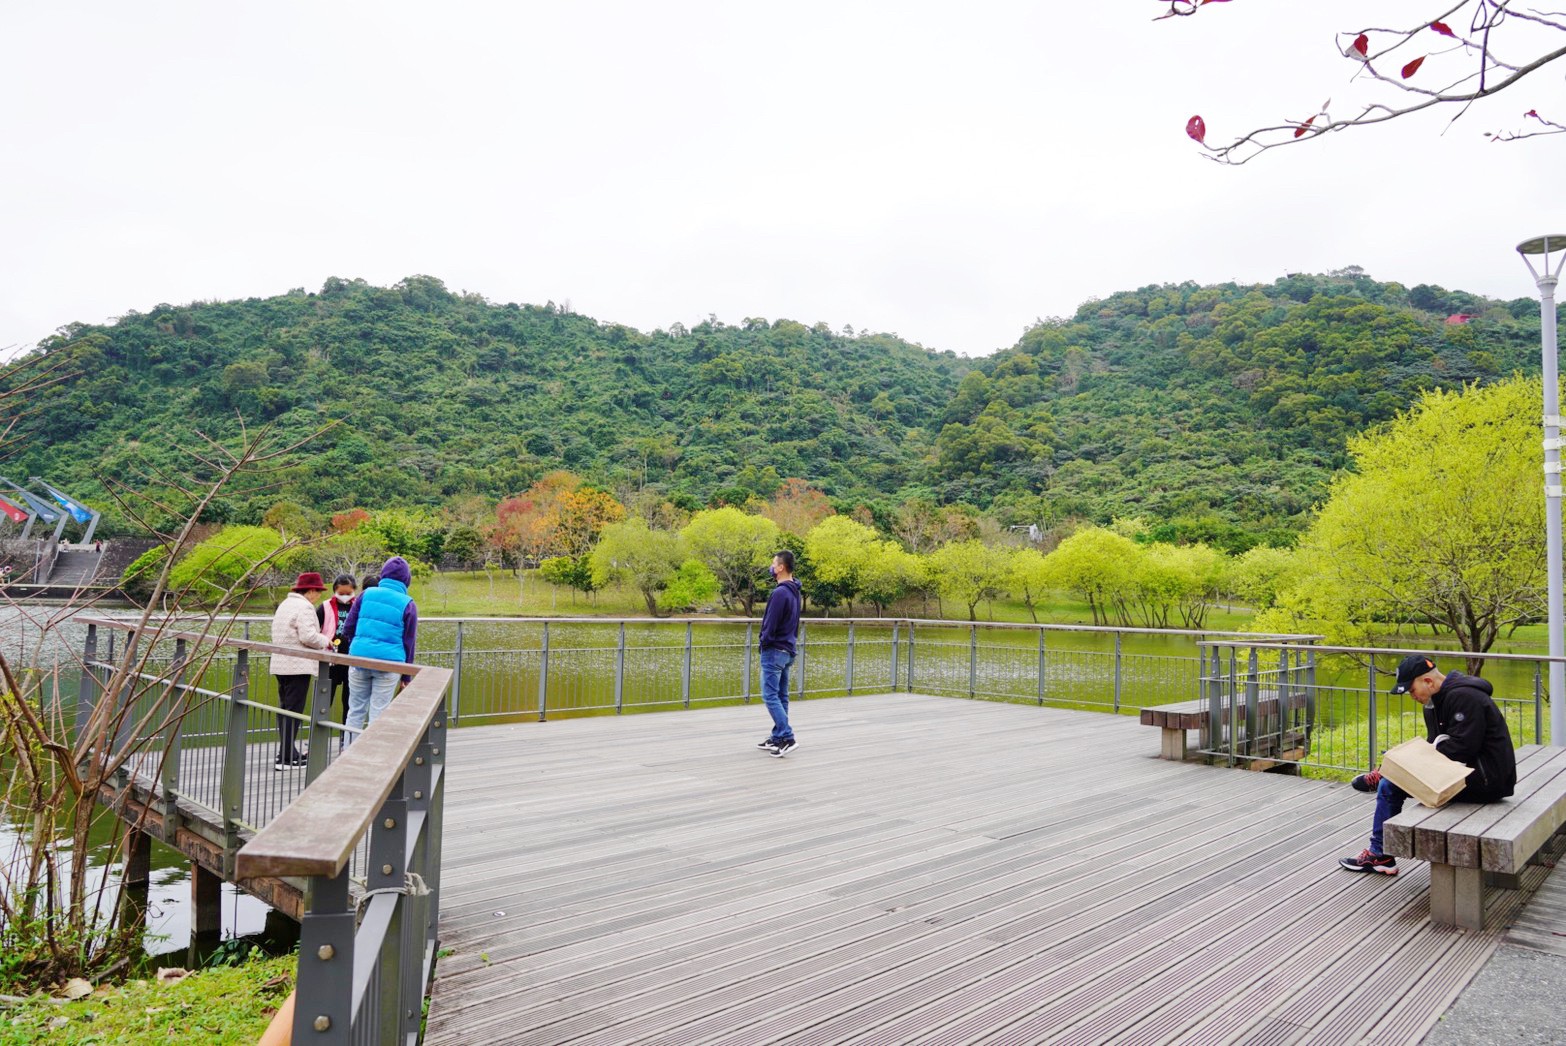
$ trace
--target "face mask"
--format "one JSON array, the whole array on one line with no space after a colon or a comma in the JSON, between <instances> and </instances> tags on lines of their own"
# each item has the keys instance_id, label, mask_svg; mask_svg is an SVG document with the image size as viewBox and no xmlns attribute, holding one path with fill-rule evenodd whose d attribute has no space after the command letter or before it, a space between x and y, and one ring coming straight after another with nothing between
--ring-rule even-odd
<instances>
[{"instance_id":1,"label":"face mask","mask_svg":"<svg viewBox=\"0 0 1566 1046\"><path fill-rule=\"evenodd\" d=\"M777 578L777 571L776 567L769 567L768 574L775 582Z\"/></svg>"},{"instance_id":2,"label":"face mask","mask_svg":"<svg viewBox=\"0 0 1566 1046\"><path fill-rule=\"evenodd\" d=\"M340 603L345 605L351 602L353 597L350 595L337 594L335 598Z\"/></svg>"}]
</instances>

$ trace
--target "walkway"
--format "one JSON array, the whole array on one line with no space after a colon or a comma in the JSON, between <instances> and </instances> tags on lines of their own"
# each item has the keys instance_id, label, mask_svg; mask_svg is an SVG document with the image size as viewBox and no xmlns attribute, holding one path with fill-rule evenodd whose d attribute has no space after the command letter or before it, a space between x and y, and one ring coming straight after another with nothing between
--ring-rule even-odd
<instances>
[{"instance_id":1,"label":"walkway","mask_svg":"<svg viewBox=\"0 0 1566 1046\"><path fill-rule=\"evenodd\" d=\"M751 748L767 729L759 706L466 729L451 734L443 864L442 946L426 1036L429 1044L796 1043L1418 1043L1494 949L1519 897L1490 904L1491 931L1469 935L1428 924L1426 866L1412 862L1395 881L1339 872L1335 859L1364 845L1371 801L1346 786L1155 760L1157 738L1131 718L901 694L812 701L795 707L802 746L785 761Z\"/></svg>"}]
</instances>

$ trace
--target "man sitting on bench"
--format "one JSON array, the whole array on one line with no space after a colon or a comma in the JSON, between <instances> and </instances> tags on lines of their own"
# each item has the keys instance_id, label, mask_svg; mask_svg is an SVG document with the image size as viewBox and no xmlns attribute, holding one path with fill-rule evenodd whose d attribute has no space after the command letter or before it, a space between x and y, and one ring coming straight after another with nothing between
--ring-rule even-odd
<instances>
[{"instance_id":1,"label":"man sitting on bench","mask_svg":"<svg viewBox=\"0 0 1566 1046\"><path fill-rule=\"evenodd\" d=\"M1428 739L1443 756L1473 768L1462 791L1453 798L1452 802L1491 803L1512 795L1517 781L1515 751L1507 724L1491 696L1494 688L1488 680L1454 671L1443 675L1427 655L1410 654L1400 662L1392 694L1408 694L1423 707ZM1401 812L1408 794L1383 777L1378 769L1356 777L1352 783L1357 790L1377 792L1369 847L1356 856L1340 859L1340 865L1346 870L1394 876L1398 873L1396 859L1383 853L1383 824Z\"/></svg>"}]
</instances>

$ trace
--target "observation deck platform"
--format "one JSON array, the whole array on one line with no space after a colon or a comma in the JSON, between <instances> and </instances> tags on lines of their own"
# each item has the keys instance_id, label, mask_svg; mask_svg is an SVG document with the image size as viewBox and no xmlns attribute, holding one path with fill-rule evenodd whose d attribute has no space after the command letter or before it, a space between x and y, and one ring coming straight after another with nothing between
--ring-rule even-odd
<instances>
[{"instance_id":1,"label":"observation deck platform","mask_svg":"<svg viewBox=\"0 0 1566 1046\"><path fill-rule=\"evenodd\" d=\"M1494 894L1482 933L1431 924L1427 865L1409 860L1396 879L1342 872L1335 859L1363 848L1373 802L1343 784L1161 760L1136 718L901 693L795 703L799 749L783 760L754 749L769 723L761 705L468 728L449 733L439 961L427 1026L427 1044L600 1044L1079 1043L1418 1043L1489 957L1546 869L1529 868L1521 890Z\"/></svg>"}]
</instances>

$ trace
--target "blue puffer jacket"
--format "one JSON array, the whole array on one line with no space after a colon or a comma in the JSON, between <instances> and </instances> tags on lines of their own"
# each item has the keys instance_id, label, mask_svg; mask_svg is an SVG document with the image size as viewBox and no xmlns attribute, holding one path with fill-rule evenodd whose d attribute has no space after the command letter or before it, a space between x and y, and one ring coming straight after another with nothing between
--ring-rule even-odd
<instances>
[{"instance_id":1,"label":"blue puffer jacket","mask_svg":"<svg viewBox=\"0 0 1566 1046\"><path fill-rule=\"evenodd\" d=\"M345 629L353 629L353 638L349 651L349 655L397 662L412 662L416 645L417 609L407 590L411 575L408 565L401 557L394 557L385 563L379 585L364 591L353 607Z\"/></svg>"}]
</instances>

